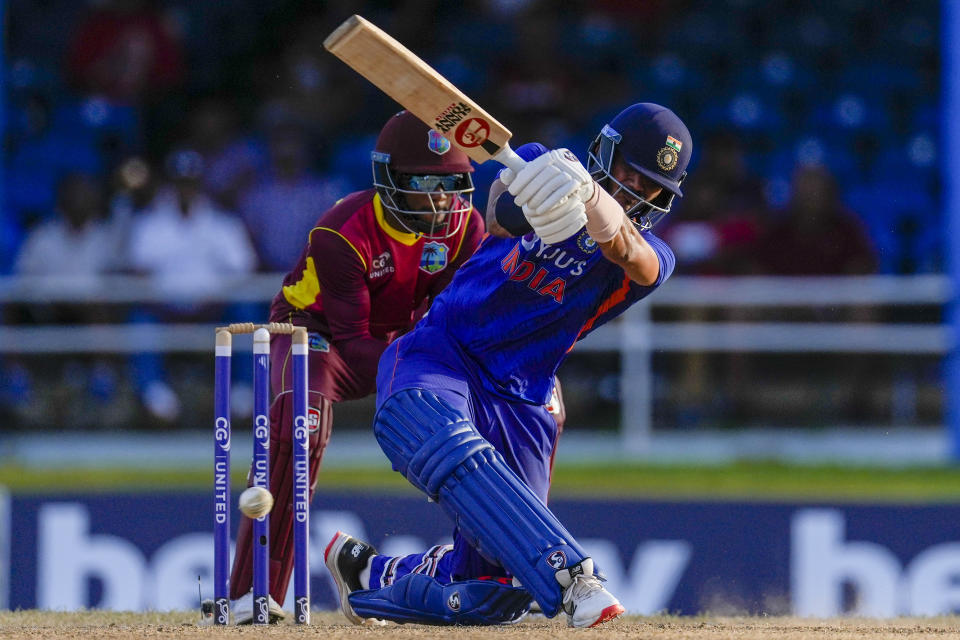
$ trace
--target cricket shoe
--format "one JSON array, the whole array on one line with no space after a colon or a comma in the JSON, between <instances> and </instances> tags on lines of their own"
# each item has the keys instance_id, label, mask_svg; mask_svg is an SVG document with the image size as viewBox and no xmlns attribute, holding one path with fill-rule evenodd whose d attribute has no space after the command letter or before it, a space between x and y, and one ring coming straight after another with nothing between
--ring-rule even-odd
<instances>
[{"instance_id":1,"label":"cricket shoe","mask_svg":"<svg viewBox=\"0 0 960 640\"><path fill-rule=\"evenodd\" d=\"M253 593L252 590L231 603L231 607L234 617L234 623L237 625L248 625L253 623L254 614L253 607ZM271 624L279 622L284 619L286 614L282 608L272 597L268 595L268 619Z\"/></svg>"},{"instance_id":2,"label":"cricket shoe","mask_svg":"<svg viewBox=\"0 0 960 640\"><path fill-rule=\"evenodd\" d=\"M599 578L594 575L594 566L592 558L586 558L579 563L569 568L557 571L556 578L563 588L562 607L568 615L568 625L572 627L594 627L618 617L624 613L624 609L617 599L603 587Z\"/></svg>"},{"instance_id":3,"label":"cricket shoe","mask_svg":"<svg viewBox=\"0 0 960 640\"><path fill-rule=\"evenodd\" d=\"M350 605L348 597L351 592L365 589L360 578L362 572L367 568L371 558L377 554L376 548L370 545L338 530L326 547L324 554L325 563L335 582L339 593L340 610L346 618L356 625L383 625L384 621L373 619L365 619L356 614Z\"/></svg>"}]
</instances>

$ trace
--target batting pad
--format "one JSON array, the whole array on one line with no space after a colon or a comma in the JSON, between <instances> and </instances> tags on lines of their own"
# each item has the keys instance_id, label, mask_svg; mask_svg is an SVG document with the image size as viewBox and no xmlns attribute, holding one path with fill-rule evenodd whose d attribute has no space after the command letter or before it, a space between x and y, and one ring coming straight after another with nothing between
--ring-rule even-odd
<instances>
[{"instance_id":1,"label":"batting pad","mask_svg":"<svg viewBox=\"0 0 960 640\"><path fill-rule=\"evenodd\" d=\"M526 590L492 580L469 580L443 585L430 576L413 573L402 577L392 585L378 589L351 592L348 597L350 605L356 614L364 618L377 618L402 623L413 623L439 625L492 625L509 624L519 621L530 609L533 600Z\"/></svg>"},{"instance_id":2,"label":"batting pad","mask_svg":"<svg viewBox=\"0 0 960 640\"><path fill-rule=\"evenodd\" d=\"M558 570L575 565L586 557L585 552L552 513L505 462L500 454L480 434L470 420L433 392L421 389L405 389L391 396L380 407L374 422L375 435L394 468L440 505L452 518L463 536L487 559L508 569L537 600L546 616L553 617L560 609L562 590L554 575Z\"/></svg>"}]
</instances>

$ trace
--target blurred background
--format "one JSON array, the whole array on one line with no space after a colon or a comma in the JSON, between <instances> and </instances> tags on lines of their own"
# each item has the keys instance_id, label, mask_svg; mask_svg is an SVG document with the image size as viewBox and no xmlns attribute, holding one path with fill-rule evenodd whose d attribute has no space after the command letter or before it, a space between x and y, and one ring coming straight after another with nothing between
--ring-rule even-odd
<instances>
[{"instance_id":1,"label":"blurred background","mask_svg":"<svg viewBox=\"0 0 960 640\"><path fill-rule=\"evenodd\" d=\"M942 184L941 3L929 0L563 2L516 0L323 2L224 0L215 3L166 0L10 0L4 2L3 117L4 158L0 197L0 417L8 461L23 453L38 433L89 439L111 434L204 434L212 415L212 326L231 320L263 320L285 270L292 266L316 217L345 193L371 186L370 154L378 129L399 107L322 48L323 38L351 13L361 13L409 46L514 131L516 144L534 140L584 153L603 124L630 102L651 101L669 106L687 122L696 145L685 197L657 230L678 253L677 274L656 297L578 346L561 370L568 411L568 434L609 453L722 456L846 455L872 460L892 446L895 460L943 461L949 454L944 366L951 347L946 312L950 297ZM167 237L150 226L148 214L168 208L176 195L219 215L220 231L198 238ZM337 407L337 434L366 433L373 404L366 400ZM237 358L233 417L245 417L251 408L246 360ZM497 165L477 166L475 203L482 210Z\"/></svg>"},{"instance_id":2,"label":"blurred background","mask_svg":"<svg viewBox=\"0 0 960 640\"><path fill-rule=\"evenodd\" d=\"M409 46L514 131L514 141L569 147L582 158L601 127L626 105L645 100L668 105L689 125L695 145L685 196L656 230L677 252L676 275L652 297L580 343L560 370L569 417L558 451L550 505L597 559L629 612L928 615L960 612L956 523L960 515L960 415L948 389L960 389L953 283L960 281L960 192L953 185L960 99L960 7L952 0L564 0L366 1L0 0L4 44L0 58L0 486L0 608L186 610L211 593L211 443L214 327L228 321L261 321L316 218L340 196L371 186L370 152L380 127L399 107L322 48L322 40L349 15L359 12ZM449 537L450 523L388 468L371 434L372 399L338 405L311 522L314 559L337 528L372 542L385 553L404 553ZM243 485L250 445L251 370L249 337L235 340L233 411L234 491ZM204 234L186 235L153 223L179 199L213 221ZM336 593L321 562L313 563L314 607L334 609ZM477 166L475 203L482 211L497 165Z\"/></svg>"}]
</instances>

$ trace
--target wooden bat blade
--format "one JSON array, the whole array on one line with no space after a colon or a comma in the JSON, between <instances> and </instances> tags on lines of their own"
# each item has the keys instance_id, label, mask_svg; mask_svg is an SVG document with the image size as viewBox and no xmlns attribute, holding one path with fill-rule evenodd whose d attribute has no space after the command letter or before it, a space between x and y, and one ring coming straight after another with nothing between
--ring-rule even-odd
<instances>
[{"instance_id":1,"label":"wooden bat blade","mask_svg":"<svg viewBox=\"0 0 960 640\"><path fill-rule=\"evenodd\" d=\"M476 162L481 163L497 156L496 160L516 169L523 166L523 161L509 148L510 131L430 66L387 33L358 14L347 19L324 40L324 47L428 125L444 136Z\"/></svg>"}]
</instances>

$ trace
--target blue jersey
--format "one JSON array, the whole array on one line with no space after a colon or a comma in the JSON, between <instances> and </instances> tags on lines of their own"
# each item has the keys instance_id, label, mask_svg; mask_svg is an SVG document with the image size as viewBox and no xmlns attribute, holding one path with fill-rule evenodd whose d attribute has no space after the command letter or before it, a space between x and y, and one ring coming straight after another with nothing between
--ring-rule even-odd
<instances>
[{"instance_id":1,"label":"blue jersey","mask_svg":"<svg viewBox=\"0 0 960 640\"><path fill-rule=\"evenodd\" d=\"M556 370L575 343L595 328L616 317L637 301L648 295L671 275L676 260L669 246L650 232L640 232L659 258L660 270L657 281L649 286L643 286L629 279L622 268L606 259L586 230L582 230L564 242L547 245L531 232L521 237L504 239L488 236L477 251L459 270L448 287L437 297L420 325L442 328L476 365L490 390L534 404L542 404L548 401ZM530 146L517 150L529 160Z\"/></svg>"}]
</instances>

